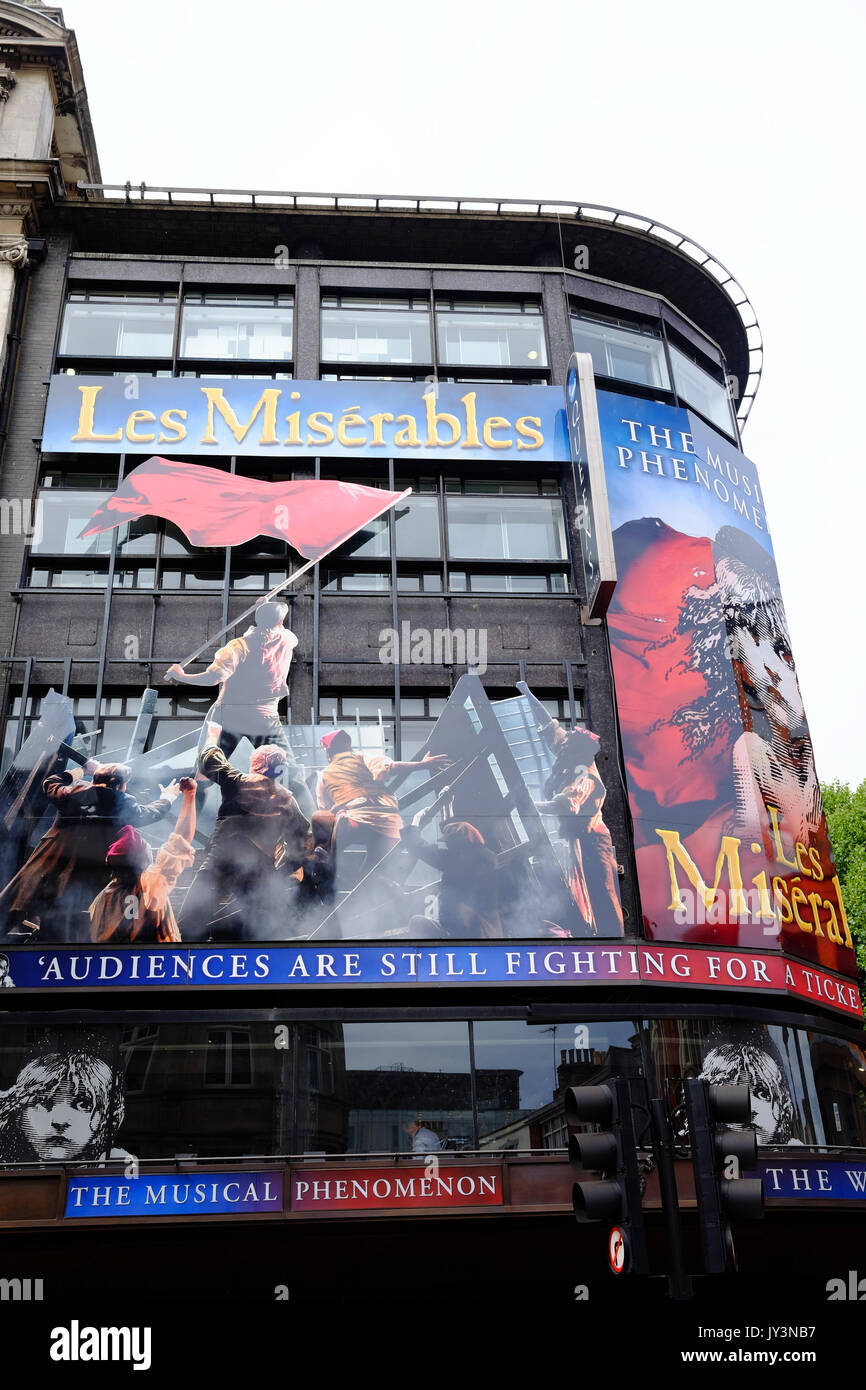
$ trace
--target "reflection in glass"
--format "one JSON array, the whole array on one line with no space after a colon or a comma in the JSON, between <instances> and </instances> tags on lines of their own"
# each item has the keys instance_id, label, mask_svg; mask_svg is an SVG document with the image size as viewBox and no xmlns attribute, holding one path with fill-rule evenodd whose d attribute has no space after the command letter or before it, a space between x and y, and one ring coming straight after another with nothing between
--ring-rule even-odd
<instances>
[{"instance_id":1,"label":"reflection in glass","mask_svg":"<svg viewBox=\"0 0 866 1390\"><path fill-rule=\"evenodd\" d=\"M322 300L322 360L333 362L387 362L395 364L423 363L431 360L429 309L425 299L387 299L372 300L331 296Z\"/></svg>"},{"instance_id":2,"label":"reflection in glass","mask_svg":"<svg viewBox=\"0 0 866 1390\"><path fill-rule=\"evenodd\" d=\"M650 387L669 389L670 383L663 345L657 332L649 327L630 327L579 317L571 317L574 351L591 354L595 374Z\"/></svg>"},{"instance_id":3,"label":"reflection in glass","mask_svg":"<svg viewBox=\"0 0 866 1390\"><path fill-rule=\"evenodd\" d=\"M532 305L497 302L488 303L455 302L436 306L437 330L440 360L443 364L473 366L542 367L548 365L541 310Z\"/></svg>"},{"instance_id":4,"label":"reflection in glass","mask_svg":"<svg viewBox=\"0 0 866 1390\"><path fill-rule=\"evenodd\" d=\"M677 1104L679 1083L683 1077L700 1076L716 1084L749 1084L752 1095L752 1123L760 1144L775 1147L811 1145L848 1145L866 1148L866 1057L859 1047L831 1037L777 1025L696 1019L653 1022L650 1028L657 1069L665 1078L672 1104Z\"/></svg>"},{"instance_id":5,"label":"reflection in glass","mask_svg":"<svg viewBox=\"0 0 866 1390\"><path fill-rule=\"evenodd\" d=\"M104 491L48 488L42 487L38 496L36 521L30 553L37 555L88 555L107 554L111 551L112 531L105 531L89 536L80 536L92 516L105 502L110 494Z\"/></svg>"},{"instance_id":6,"label":"reflection in glass","mask_svg":"<svg viewBox=\"0 0 866 1390\"><path fill-rule=\"evenodd\" d=\"M564 1092L569 1086L599 1084L612 1076L638 1076L640 1066L637 1025L633 1022L563 1023L536 1025L503 1020L475 1022L473 1026L480 1148L500 1150L567 1149L567 1130L564 1111Z\"/></svg>"},{"instance_id":7,"label":"reflection in glass","mask_svg":"<svg viewBox=\"0 0 866 1390\"><path fill-rule=\"evenodd\" d=\"M447 503L449 548L452 557L470 559L544 559L557 560L566 558L565 532L562 505L558 499L536 498L498 498L448 496Z\"/></svg>"},{"instance_id":8,"label":"reflection in glass","mask_svg":"<svg viewBox=\"0 0 866 1390\"><path fill-rule=\"evenodd\" d=\"M292 358L293 312L292 298L288 295L258 295L187 294L184 299L181 332L181 356L188 358L206 358L230 360L263 360L286 361Z\"/></svg>"},{"instance_id":9,"label":"reflection in glass","mask_svg":"<svg viewBox=\"0 0 866 1390\"><path fill-rule=\"evenodd\" d=\"M724 385L694 362L674 344L669 343L676 392L683 402L691 406L728 435L733 436L734 432L730 399Z\"/></svg>"},{"instance_id":10,"label":"reflection in glass","mask_svg":"<svg viewBox=\"0 0 866 1390\"><path fill-rule=\"evenodd\" d=\"M173 295L152 294L71 292L65 310L59 350L60 355L138 357L171 357L177 298Z\"/></svg>"}]
</instances>

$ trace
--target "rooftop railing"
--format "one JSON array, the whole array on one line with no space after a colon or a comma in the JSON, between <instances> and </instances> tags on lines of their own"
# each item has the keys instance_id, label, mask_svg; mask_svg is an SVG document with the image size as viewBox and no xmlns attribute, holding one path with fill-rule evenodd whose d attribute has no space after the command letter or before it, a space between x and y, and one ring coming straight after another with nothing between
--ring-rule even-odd
<instances>
[{"instance_id":1,"label":"rooftop railing","mask_svg":"<svg viewBox=\"0 0 866 1390\"><path fill-rule=\"evenodd\" d=\"M554 218L583 225L616 226L661 243L688 260L708 275L729 298L744 327L749 353L749 374L741 392L736 383L737 416L741 428L746 422L760 383L763 360L762 336L755 311L740 284L723 263L693 239L656 220L608 206L564 201L409 195L290 192L273 190L215 189L139 184L94 184L81 181L77 186L83 200L116 201L131 203L203 204L214 207L231 205L258 208L283 208L295 211L362 211L415 214L440 213L469 216Z\"/></svg>"}]
</instances>

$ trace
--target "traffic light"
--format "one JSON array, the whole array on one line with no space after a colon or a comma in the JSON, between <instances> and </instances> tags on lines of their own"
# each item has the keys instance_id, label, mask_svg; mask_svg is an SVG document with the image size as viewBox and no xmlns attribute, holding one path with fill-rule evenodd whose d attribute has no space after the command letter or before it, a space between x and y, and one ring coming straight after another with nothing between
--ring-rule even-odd
<instances>
[{"instance_id":1,"label":"traffic light","mask_svg":"<svg viewBox=\"0 0 866 1390\"><path fill-rule=\"evenodd\" d=\"M565 1114L569 1125L592 1123L605 1127L599 1132L569 1134L569 1158L574 1168L583 1171L598 1171L601 1175L599 1180L574 1182L572 1196L576 1220L583 1222L607 1222L610 1226L609 1260L615 1272L646 1273L648 1268L642 1205L640 1166L636 1151L629 1085L628 1080L616 1079L600 1085L567 1088L565 1095Z\"/></svg>"},{"instance_id":2,"label":"traffic light","mask_svg":"<svg viewBox=\"0 0 866 1390\"><path fill-rule=\"evenodd\" d=\"M757 1138L754 1129L735 1130L723 1127L734 1124L750 1125L752 1111L749 1087L745 1085L712 1085L699 1078L685 1080L685 1095L704 1269L704 1273L713 1274L736 1270L736 1257L730 1222L734 1220L760 1220L764 1214L763 1179L748 1179L738 1175L744 1170L754 1169L757 1164Z\"/></svg>"}]
</instances>

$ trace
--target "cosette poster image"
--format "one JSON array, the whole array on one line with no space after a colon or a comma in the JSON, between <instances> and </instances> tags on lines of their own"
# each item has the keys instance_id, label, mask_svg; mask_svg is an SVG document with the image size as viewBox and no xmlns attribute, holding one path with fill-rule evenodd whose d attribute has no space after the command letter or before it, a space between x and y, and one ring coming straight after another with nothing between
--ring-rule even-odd
<instances>
[{"instance_id":1,"label":"cosette poster image","mask_svg":"<svg viewBox=\"0 0 866 1390\"><path fill-rule=\"evenodd\" d=\"M288 680L299 640L287 625L286 589L296 576L408 495L331 480L283 484L256 514L219 470L155 457L129 471L121 486L85 524L85 533L122 526L131 517L167 515L199 544L227 547L248 538L251 526L287 536L303 558L293 575L215 635L191 633L191 654L161 673L165 684L200 688L211 702L199 727L166 744L153 735L156 689L142 688L129 744L91 755L87 731L77 726L69 699L52 691L0 785L0 940L11 945L67 944L111 947L208 942L621 937L624 930L616 852L604 818L605 786L599 771L600 738L588 728L556 718L522 681L508 698L489 699L480 674L462 675L416 756L398 760L377 735L334 721L301 726L287 723Z\"/></svg>"},{"instance_id":2,"label":"cosette poster image","mask_svg":"<svg viewBox=\"0 0 866 1390\"><path fill-rule=\"evenodd\" d=\"M856 976L855 956L827 830L818 778L757 470L733 445L687 410L601 392L598 397L618 580L608 614L616 697L635 834L635 848L645 933L653 939L784 950L829 969Z\"/></svg>"}]
</instances>

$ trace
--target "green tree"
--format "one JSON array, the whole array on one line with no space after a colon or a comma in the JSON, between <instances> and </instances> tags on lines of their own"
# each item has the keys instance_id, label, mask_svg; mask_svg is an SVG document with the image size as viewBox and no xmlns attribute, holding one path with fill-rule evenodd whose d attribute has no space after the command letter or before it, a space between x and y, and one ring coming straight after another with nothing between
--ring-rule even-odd
<instances>
[{"instance_id":1,"label":"green tree","mask_svg":"<svg viewBox=\"0 0 866 1390\"><path fill-rule=\"evenodd\" d=\"M846 784L838 781L822 785L824 805L831 844L834 853L850 928L855 944L859 968L866 973L866 778L853 790Z\"/></svg>"}]
</instances>

